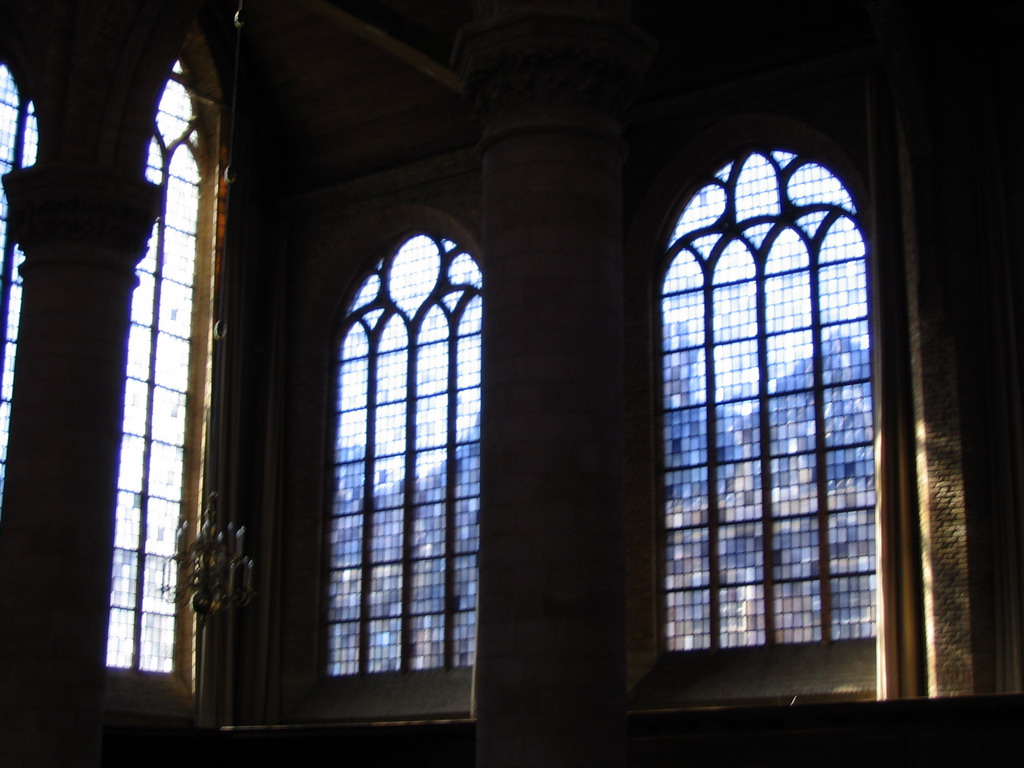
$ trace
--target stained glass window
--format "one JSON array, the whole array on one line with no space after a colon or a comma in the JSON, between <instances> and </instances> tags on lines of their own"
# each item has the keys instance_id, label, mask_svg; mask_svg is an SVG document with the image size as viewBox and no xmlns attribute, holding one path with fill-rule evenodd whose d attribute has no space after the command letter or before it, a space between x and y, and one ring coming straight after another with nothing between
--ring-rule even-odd
<instances>
[{"instance_id":1,"label":"stained glass window","mask_svg":"<svg viewBox=\"0 0 1024 768\"><path fill-rule=\"evenodd\" d=\"M670 236L661 296L663 400L664 606L668 650L706 649L872 637L875 633L875 504L871 362L867 250L851 195L836 175L816 161L787 151L751 152L717 169L687 202Z\"/></svg>"},{"instance_id":2,"label":"stained glass window","mask_svg":"<svg viewBox=\"0 0 1024 768\"><path fill-rule=\"evenodd\" d=\"M186 432L193 325L193 285L196 272L200 174L195 155L198 139L191 96L177 77L168 81L160 101L148 159L147 179L161 187L162 212L153 229L146 256L137 267L138 284L132 299L121 450L115 518L115 542L107 652L107 666L157 672L172 672L174 661L176 610L174 595L176 572L172 561L182 509L185 474Z\"/></svg>"},{"instance_id":3,"label":"stained glass window","mask_svg":"<svg viewBox=\"0 0 1024 768\"><path fill-rule=\"evenodd\" d=\"M367 274L348 307L337 350L336 435L333 451L334 489L329 525L330 559L327 602L328 673L335 676L470 666L474 658L480 477L480 393L481 273L472 257L452 242L417 234Z\"/></svg>"},{"instance_id":4,"label":"stained glass window","mask_svg":"<svg viewBox=\"0 0 1024 768\"><path fill-rule=\"evenodd\" d=\"M21 281L18 270L24 257L17 245L7 235L8 218L6 193L0 186L0 328L3 334L3 343L0 347L1 370L0 379L0 503L2 503L7 454L7 446L21 303ZM0 63L0 176L17 169L35 164L37 144L37 126L32 103L22 99L12 73L5 64Z\"/></svg>"}]
</instances>

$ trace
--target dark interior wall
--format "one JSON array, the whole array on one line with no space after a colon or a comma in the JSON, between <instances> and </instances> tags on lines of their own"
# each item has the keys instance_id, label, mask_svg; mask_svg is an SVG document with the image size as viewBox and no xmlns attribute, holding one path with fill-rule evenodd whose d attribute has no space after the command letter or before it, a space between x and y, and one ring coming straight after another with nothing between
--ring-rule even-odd
<instances>
[{"instance_id":1,"label":"dark interior wall","mask_svg":"<svg viewBox=\"0 0 1024 768\"><path fill-rule=\"evenodd\" d=\"M685 764L729 766L733 768L813 768L824 763L839 768L858 768L866 764L883 768L927 768L938 765L1003 765L1024 757L1018 733L1024 702L1020 696L757 708L749 707L669 713L635 714L629 718L629 768L668 768ZM455 768L474 766L474 725L468 722L428 724L359 725L265 731L225 731L106 729L102 768L119 768L137 765L139 754L148 754L146 763L154 768L171 768L185 761L197 768L221 766L226 762L261 765L318 763L326 753L355 766L411 764Z\"/></svg>"},{"instance_id":2,"label":"dark interior wall","mask_svg":"<svg viewBox=\"0 0 1024 768\"><path fill-rule=\"evenodd\" d=\"M683 10L671 4L635 3L635 21L662 45L625 127L624 204L626 515L629 676L633 765L660 766L686 759L739 765L837 763L912 765L957 760L987 763L1016 748L1019 698L829 706L647 716L660 708L871 698L879 693L873 674L883 660L910 681L890 693L951 696L1020 690L1024 682L1021 635L1024 485L1019 346L1024 157L1021 146L1019 3L988 3L942 16L931 2L798 3L781 8L746 2ZM656 298L666 229L700 176L752 145L803 150L836 171L853 193L873 249L882 378L899 381L897 414L882 413L886 439L901 432L894 507L883 511L887 538L892 524L911 536L881 567L910 574L894 586L902 602L886 620L906 626L880 659L872 642L709 656L665 654L662 647ZM228 330L230 448L223 458L225 493L247 526L260 568L255 604L209 631L212 656L201 663L203 711L210 722L263 725L464 717L473 711L470 672L325 679L322 615L330 470L332 363L338 323L363 270L408 235L420 231L454 239L479 258L487 280L487 253L479 253L482 183L474 133L451 92L438 102L456 115L435 128L424 151L414 124L397 121L361 164L320 166L301 140L302 115L289 113L262 84L276 76L264 60L243 75L238 157L241 177L233 192L226 280L231 285ZM309 736L108 729L105 765L121 765L158 744L169 765L197 752L220 759L315 754L325 745L354 757L470 765L473 727L462 722L450 727L306 732ZM231 69L232 31L221 6L208 2L201 16L223 86ZM39 80L25 45L31 34L0 24L0 56L10 56L29 93ZM160 710L151 687L131 695L143 719ZM160 723L179 725L189 717L180 685L177 708ZM339 138L337 147L316 146L325 156L350 158L354 151ZM388 155L388 139L408 132L404 147ZM310 69L301 82L315 89L319 70ZM0 3L0 20L22 16Z\"/></svg>"},{"instance_id":3,"label":"dark interior wall","mask_svg":"<svg viewBox=\"0 0 1024 768\"><path fill-rule=\"evenodd\" d=\"M962 392L955 372L977 369L982 347L969 341L983 335L971 308L985 305L969 275L932 266L949 254L949 246L936 249L936 222L965 233L976 221L965 213L941 214L957 207L957 198L919 201L913 188L935 170L930 136L920 137L920 94L909 100L872 30L868 15L851 2L812 23L797 9L776 24L787 32L784 45L757 32L771 21L752 14L720 40L693 36L693 29L722 25L727 14L709 9L676 39L665 39L624 132L628 153L624 168L627 431L627 513L630 679L636 685L653 667L661 652L661 620L658 591L661 558L658 515L655 357L655 298L665 230L697 178L745 147L769 145L806 151L837 172L854 195L877 260L902 265L873 288L902 313L921 312L917 325L917 414L956 452L963 422L973 429L964 441L976 447L963 466L936 449L925 456L925 480L911 473L902 479L912 497L917 480L930 485L947 507L963 510L966 483L975 488L978 510L971 520L971 566L963 549L947 565L951 580L970 584L970 621L945 608L947 618L974 638L977 670L977 690L990 690L992 618L984 585L990 584L989 525L983 491L987 468L982 451L992 419L980 377ZM346 682L320 680L322 638L319 633L327 454L331 425L327 413L332 335L360 271L406 234L421 228L463 242L477 237L479 210L479 169L471 142L464 149L333 184L294 175L278 163L260 195L270 199L259 245L268 266L255 281L266 281L262 302L278 307L281 356L276 363L282 400L280 494L274 513L279 532L280 581L273 586L278 606L279 716L285 720L334 716L422 714L436 683L393 688L421 704L374 702L373 684L339 695ZM844 669L823 661L818 694L845 687L845 695L874 696L876 684L863 672L876 653L865 643ZM912 285L902 283L903 244L894 223L920 233ZM879 136L911 158L910 182L884 170L894 157L881 154ZM943 170L943 189L956 189L956 178L974 187L973 169L963 160ZM637 8L637 21L650 29L669 28L669 12ZM954 110L966 86L955 78L937 111ZM265 131L261 156L287 143L288 132ZM878 347L902 348L889 326L878 329ZM464 711L465 690L440 711ZM930 303L947 292L956 296L953 308ZM960 325L945 316L954 309L970 321ZM254 455L250 471L256 476L264 470ZM263 310L252 310L255 322L266 322ZM830 29L827 44L812 33ZM927 56L916 64L930 76ZM916 463L913 454L902 456L904 466ZM956 122L939 133L957 134ZM787 694L783 685L764 696ZM912 361L901 359L901 377ZM922 633L921 618L908 620ZM970 289L957 295L960 282Z\"/></svg>"}]
</instances>

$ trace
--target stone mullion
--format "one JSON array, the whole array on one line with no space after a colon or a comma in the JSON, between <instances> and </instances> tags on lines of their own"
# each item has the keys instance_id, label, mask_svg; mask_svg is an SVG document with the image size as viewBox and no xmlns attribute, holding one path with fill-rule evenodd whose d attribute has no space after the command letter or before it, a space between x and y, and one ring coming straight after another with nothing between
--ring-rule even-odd
<instances>
[{"instance_id":1,"label":"stone mullion","mask_svg":"<svg viewBox=\"0 0 1024 768\"><path fill-rule=\"evenodd\" d=\"M414 569L412 534L415 524L416 497L418 492L416 470L418 460L417 445L417 415L420 398L417 382L420 325L424 316L422 304L406 325L406 355L405 428L405 456L404 469L405 483L402 514L402 552L399 564L402 576L400 623L400 646L399 669L403 672L408 671L412 647L412 600Z\"/></svg>"},{"instance_id":2,"label":"stone mullion","mask_svg":"<svg viewBox=\"0 0 1024 768\"><path fill-rule=\"evenodd\" d=\"M818 543L821 642L826 644L834 640L833 635L832 604L832 581L830 548L828 538L830 514L828 494L828 448L825 441L826 427L824 416L824 371L822 332L823 322L821 316L819 258L823 234L819 234L808 247L810 308L813 357L813 394L815 429L815 462L817 502ZM826 233L833 220L827 219L819 228L820 233Z\"/></svg>"},{"instance_id":3,"label":"stone mullion","mask_svg":"<svg viewBox=\"0 0 1024 768\"><path fill-rule=\"evenodd\" d=\"M720 536L720 502L718 492L718 477L720 469L716 447L718 438L717 400L714 332L716 327L713 309L713 269L705 263L703 292L705 325L703 342L705 355L705 410L707 422L707 470L708 508L707 512L709 588L709 647L717 651L721 646L721 583L719 542Z\"/></svg>"},{"instance_id":4,"label":"stone mullion","mask_svg":"<svg viewBox=\"0 0 1024 768\"><path fill-rule=\"evenodd\" d=\"M762 575L764 622L764 645L773 646L779 641L777 635L777 603L781 603L781 595L777 601L775 591L776 583L773 541L775 516L772 500L773 477L771 468L770 429L768 381L769 377L768 357L767 304L767 287L766 270L770 249L766 251L760 249L754 258L755 273L757 366L759 382L758 401L759 435L758 448L761 454L758 459L761 485Z\"/></svg>"},{"instance_id":5,"label":"stone mullion","mask_svg":"<svg viewBox=\"0 0 1024 768\"><path fill-rule=\"evenodd\" d=\"M454 633L457 611L455 607L456 572L455 531L457 481L456 460L458 440L457 426L458 400L459 324L469 300L468 292L464 292L456 306L456 310L445 315L448 322L447 357L447 391L446 412L447 416L446 443L446 465L444 512L444 561L443 624L444 630L442 668L449 669L454 668ZM441 273L447 276L452 257L446 254Z\"/></svg>"},{"instance_id":6,"label":"stone mullion","mask_svg":"<svg viewBox=\"0 0 1024 768\"><path fill-rule=\"evenodd\" d=\"M375 486L377 452L375 439L378 414L377 391L380 336L389 316L386 311L378 320L376 328L367 330L367 374L366 423L367 427L364 472L364 491L362 521L362 544L360 570L360 615L358 669L362 675L369 671L371 606L372 579L374 563L373 556L373 525L377 514Z\"/></svg>"}]
</instances>

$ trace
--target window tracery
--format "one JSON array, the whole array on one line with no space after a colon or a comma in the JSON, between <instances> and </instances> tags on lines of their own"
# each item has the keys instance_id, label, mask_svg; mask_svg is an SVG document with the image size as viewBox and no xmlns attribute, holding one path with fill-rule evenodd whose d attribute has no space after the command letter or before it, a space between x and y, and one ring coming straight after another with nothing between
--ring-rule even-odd
<instances>
[{"instance_id":1,"label":"window tracery","mask_svg":"<svg viewBox=\"0 0 1024 768\"><path fill-rule=\"evenodd\" d=\"M866 247L850 192L829 169L805 156L777 150L747 153L717 170L686 203L669 239L661 296L663 400L664 604L667 649L688 650L873 637L875 630L875 506L871 361Z\"/></svg>"},{"instance_id":2,"label":"window tracery","mask_svg":"<svg viewBox=\"0 0 1024 768\"><path fill-rule=\"evenodd\" d=\"M327 625L327 669L332 676L471 666L474 657L480 467L480 374L481 274L473 258L454 243L421 234L407 239L393 254L377 263L357 290L342 325L337 358L336 442L333 451L335 493L330 517Z\"/></svg>"},{"instance_id":3,"label":"window tracery","mask_svg":"<svg viewBox=\"0 0 1024 768\"><path fill-rule=\"evenodd\" d=\"M115 542L108 635L107 666L164 673L174 670L177 610L175 598L177 569L173 561L180 521L184 515L188 423L195 393L189 391L193 368L204 363L193 358L193 336L204 313L193 311L193 293L197 271L197 245L201 173L196 157L199 137L192 99L184 83L181 65L177 64L159 102L146 172L147 179L162 189L161 214L154 225L147 253L136 269L139 284L133 293L126 374L122 443L115 518Z\"/></svg>"}]
</instances>

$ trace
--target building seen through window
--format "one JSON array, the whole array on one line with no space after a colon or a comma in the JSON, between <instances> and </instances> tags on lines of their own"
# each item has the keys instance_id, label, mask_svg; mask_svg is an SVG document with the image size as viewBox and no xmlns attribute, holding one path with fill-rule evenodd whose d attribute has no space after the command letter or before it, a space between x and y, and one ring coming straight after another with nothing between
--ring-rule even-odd
<instances>
[{"instance_id":1,"label":"building seen through window","mask_svg":"<svg viewBox=\"0 0 1024 768\"><path fill-rule=\"evenodd\" d=\"M21 303L21 280L17 271L24 255L8 235L8 221L6 192L0 187L0 326L3 342L0 352L2 356L2 379L0 383L0 505L2 505L9 428ZM32 104L22 98L12 73L6 65L0 62L0 176L17 169L35 164L37 144L37 126Z\"/></svg>"},{"instance_id":2,"label":"building seen through window","mask_svg":"<svg viewBox=\"0 0 1024 768\"><path fill-rule=\"evenodd\" d=\"M405 241L394 253L376 264L362 282L347 310L338 343L333 505L329 523L330 559L328 585L328 673L333 676L471 666L474 656L480 474L480 382L481 274L473 258L452 242L420 234Z\"/></svg>"},{"instance_id":3,"label":"building seen through window","mask_svg":"<svg viewBox=\"0 0 1024 768\"><path fill-rule=\"evenodd\" d=\"M172 561L185 494L187 413L192 406L189 389L191 367L204 362L192 359L192 341L197 319L206 315L193 312L193 292L197 266L197 238L200 192L200 170L195 156L200 138L195 122L192 99L183 83L179 64L160 98L146 175L162 192L162 209L149 241L147 253L136 269L139 282L132 298L120 467L117 484L115 542L107 652L107 666L157 672L171 672L174 666L177 606L174 597L176 570Z\"/></svg>"},{"instance_id":4,"label":"building seen through window","mask_svg":"<svg viewBox=\"0 0 1024 768\"><path fill-rule=\"evenodd\" d=\"M661 295L663 402L664 604L668 650L706 649L872 637L875 633L875 507L871 349L866 248L853 200L842 182L822 164L788 151L751 152L725 165L702 183L681 212L670 238Z\"/></svg>"}]
</instances>

